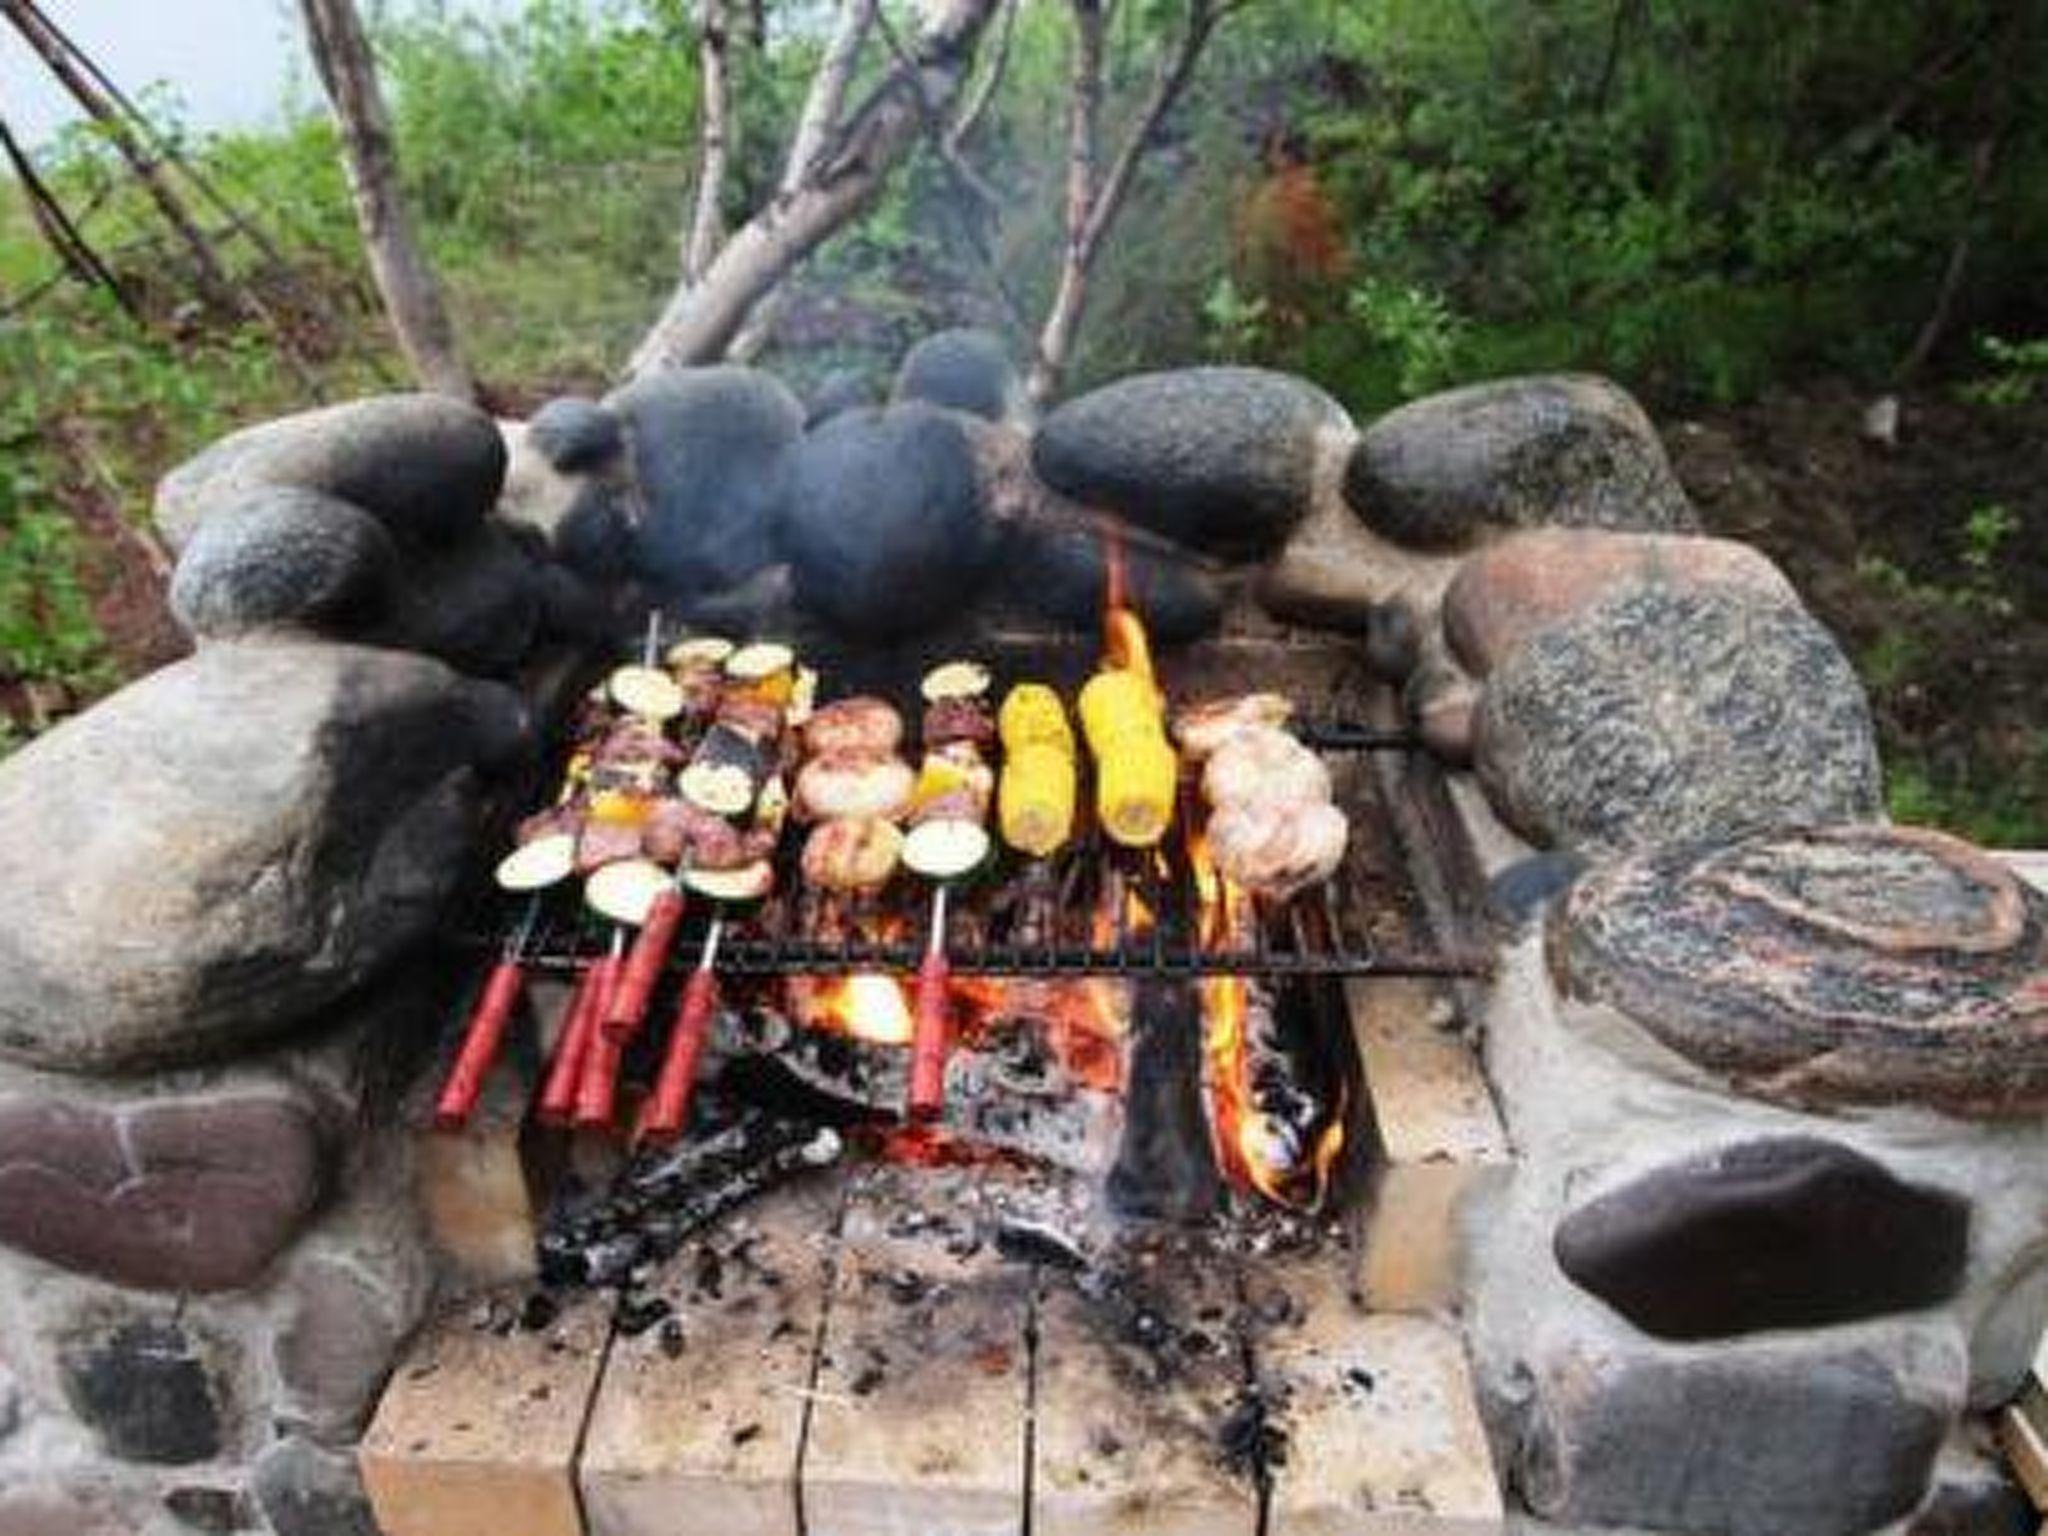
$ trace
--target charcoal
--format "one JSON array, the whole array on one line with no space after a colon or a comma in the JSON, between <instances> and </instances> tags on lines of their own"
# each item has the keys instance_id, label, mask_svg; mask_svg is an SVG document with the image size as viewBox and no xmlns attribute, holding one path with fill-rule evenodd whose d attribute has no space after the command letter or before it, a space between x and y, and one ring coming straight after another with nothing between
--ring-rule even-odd
<instances>
[{"instance_id":1,"label":"charcoal","mask_svg":"<svg viewBox=\"0 0 2048 1536\"><path fill-rule=\"evenodd\" d=\"M1072 1239L1043 1223L1012 1218L999 1222L993 1236L998 1255L1011 1262L1026 1263L1078 1272L1088 1267L1088 1257Z\"/></svg>"},{"instance_id":2,"label":"charcoal","mask_svg":"<svg viewBox=\"0 0 2048 1536\"><path fill-rule=\"evenodd\" d=\"M615 1314L615 1323L619 1332L628 1337L636 1337L669 1317L672 1311L670 1303L661 1296L628 1295L622 1298Z\"/></svg>"}]
</instances>

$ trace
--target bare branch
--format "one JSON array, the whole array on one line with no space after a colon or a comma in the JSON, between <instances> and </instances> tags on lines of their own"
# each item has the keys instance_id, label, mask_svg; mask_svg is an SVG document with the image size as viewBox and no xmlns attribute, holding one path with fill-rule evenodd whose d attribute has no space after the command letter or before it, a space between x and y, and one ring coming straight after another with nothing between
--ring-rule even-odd
<instances>
[{"instance_id":1,"label":"bare branch","mask_svg":"<svg viewBox=\"0 0 2048 1536\"><path fill-rule=\"evenodd\" d=\"M950 154L962 157L966 141L974 134L994 101L1006 73L1021 0L1003 0L1002 22L996 37L993 55L970 96L946 133L945 140Z\"/></svg>"},{"instance_id":2,"label":"bare branch","mask_svg":"<svg viewBox=\"0 0 2048 1536\"><path fill-rule=\"evenodd\" d=\"M971 197L990 208L1000 205L1000 194L965 161L951 141L942 114L923 87L909 53L885 14L877 10L876 29L899 67L907 69L915 82L921 127L931 150L956 183Z\"/></svg>"},{"instance_id":3,"label":"bare branch","mask_svg":"<svg viewBox=\"0 0 2048 1536\"><path fill-rule=\"evenodd\" d=\"M685 282L700 282L722 240L721 202L729 152L730 111L729 60L730 36L726 0L701 0L700 42L701 115L699 169L693 212L682 254L682 268Z\"/></svg>"}]
</instances>

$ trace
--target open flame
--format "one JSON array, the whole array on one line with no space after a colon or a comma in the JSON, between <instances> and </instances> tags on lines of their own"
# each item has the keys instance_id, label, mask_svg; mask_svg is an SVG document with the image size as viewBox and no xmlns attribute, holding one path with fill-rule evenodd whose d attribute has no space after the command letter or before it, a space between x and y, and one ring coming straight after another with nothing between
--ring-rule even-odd
<instances>
[{"instance_id":1,"label":"open flame","mask_svg":"<svg viewBox=\"0 0 2048 1536\"><path fill-rule=\"evenodd\" d=\"M913 1013L901 981L889 974L864 972L841 977L816 980L807 987L804 1005L805 1021L812 1026L831 1029L874 1044L909 1046L915 1033Z\"/></svg>"}]
</instances>

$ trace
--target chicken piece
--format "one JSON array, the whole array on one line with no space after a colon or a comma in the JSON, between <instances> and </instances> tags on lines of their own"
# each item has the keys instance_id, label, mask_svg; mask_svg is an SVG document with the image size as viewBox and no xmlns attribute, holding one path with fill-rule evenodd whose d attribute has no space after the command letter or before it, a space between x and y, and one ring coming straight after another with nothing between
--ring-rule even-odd
<instances>
[{"instance_id":1,"label":"chicken piece","mask_svg":"<svg viewBox=\"0 0 2048 1536\"><path fill-rule=\"evenodd\" d=\"M653 862L702 870L740 869L773 855L776 840L772 831L756 827L744 828L682 800L666 799L656 803L644 825L641 851Z\"/></svg>"},{"instance_id":2,"label":"chicken piece","mask_svg":"<svg viewBox=\"0 0 2048 1536\"><path fill-rule=\"evenodd\" d=\"M929 703L923 713L922 742L929 749L964 743L981 750L993 745L997 738L997 721L982 698L957 696L941 698Z\"/></svg>"},{"instance_id":3,"label":"chicken piece","mask_svg":"<svg viewBox=\"0 0 2048 1536\"><path fill-rule=\"evenodd\" d=\"M1341 864L1348 842L1348 821L1330 802L1290 803L1272 800L1230 805L1216 811L1208 823L1208 843L1218 870L1226 879L1254 893L1282 901L1330 877Z\"/></svg>"},{"instance_id":4,"label":"chicken piece","mask_svg":"<svg viewBox=\"0 0 2048 1536\"><path fill-rule=\"evenodd\" d=\"M1319 757L1287 732L1274 726L1248 725L1231 732L1216 749L1204 768L1202 785L1205 796L1213 807L1236 809L1266 803L1301 806L1331 800L1329 772Z\"/></svg>"},{"instance_id":5,"label":"chicken piece","mask_svg":"<svg viewBox=\"0 0 2048 1536\"><path fill-rule=\"evenodd\" d=\"M904 724L901 715L885 700L859 695L819 707L804 724L802 733L805 750L812 756L833 752L863 752L894 755L903 740Z\"/></svg>"},{"instance_id":6,"label":"chicken piece","mask_svg":"<svg viewBox=\"0 0 2048 1536\"><path fill-rule=\"evenodd\" d=\"M604 733L592 750L592 761L594 766L615 766L649 764L670 767L681 761L683 756L681 749L658 729L641 720L632 719L618 723Z\"/></svg>"},{"instance_id":7,"label":"chicken piece","mask_svg":"<svg viewBox=\"0 0 2048 1536\"><path fill-rule=\"evenodd\" d=\"M1278 693L1262 692L1195 703L1175 713L1171 730L1185 757L1196 762L1206 761L1233 734L1248 727L1283 727L1294 711L1291 701Z\"/></svg>"},{"instance_id":8,"label":"chicken piece","mask_svg":"<svg viewBox=\"0 0 2048 1536\"><path fill-rule=\"evenodd\" d=\"M887 754L832 752L811 759L799 770L795 783L795 803L801 814L814 821L866 817L894 820L909 806L916 775L902 759Z\"/></svg>"},{"instance_id":9,"label":"chicken piece","mask_svg":"<svg viewBox=\"0 0 2048 1536\"><path fill-rule=\"evenodd\" d=\"M607 864L638 857L641 852L643 830L640 824L592 819L585 822L578 836L574 868L576 875L585 876Z\"/></svg>"},{"instance_id":10,"label":"chicken piece","mask_svg":"<svg viewBox=\"0 0 2048 1536\"><path fill-rule=\"evenodd\" d=\"M548 836L564 833L574 835L580 832L585 818L582 811L573 806L564 804L550 807L526 818L518 824L514 839L516 845L522 846Z\"/></svg>"},{"instance_id":11,"label":"chicken piece","mask_svg":"<svg viewBox=\"0 0 2048 1536\"><path fill-rule=\"evenodd\" d=\"M784 712L780 706L746 695L728 695L720 702L715 718L716 723L727 727L757 742L766 743L775 741L783 730Z\"/></svg>"},{"instance_id":12,"label":"chicken piece","mask_svg":"<svg viewBox=\"0 0 2048 1536\"><path fill-rule=\"evenodd\" d=\"M877 818L842 818L822 822L811 832L802 854L801 867L805 882L816 889L851 892L872 891L885 885L898 867L904 836L893 823Z\"/></svg>"}]
</instances>

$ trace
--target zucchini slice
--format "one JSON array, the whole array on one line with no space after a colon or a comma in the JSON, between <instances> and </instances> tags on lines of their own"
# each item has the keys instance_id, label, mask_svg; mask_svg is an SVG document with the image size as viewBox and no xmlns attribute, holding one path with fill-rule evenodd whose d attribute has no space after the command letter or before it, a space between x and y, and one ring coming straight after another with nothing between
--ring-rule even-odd
<instances>
[{"instance_id":1,"label":"zucchini slice","mask_svg":"<svg viewBox=\"0 0 2048 1536\"><path fill-rule=\"evenodd\" d=\"M683 882L693 892L722 903L742 903L756 901L766 896L773 889L774 875L772 864L765 860L732 869L692 869L684 871Z\"/></svg>"},{"instance_id":2,"label":"zucchini slice","mask_svg":"<svg viewBox=\"0 0 2048 1536\"><path fill-rule=\"evenodd\" d=\"M616 669L608 676L607 691L613 701L630 712L652 721L665 721L680 713L684 706L684 696L679 686L667 672L653 667L627 665Z\"/></svg>"},{"instance_id":3,"label":"zucchini slice","mask_svg":"<svg viewBox=\"0 0 2048 1536\"><path fill-rule=\"evenodd\" d=\"M755 642L732 652L725 659L725 669L728 676L743 682L758 682L781 674L794 672L796 660L795 653L788 645L777 642Z\"/></svg>"},{"instance_id":4,"label":"zucchini slice","mask_svg":"<svg viewBox=\"0 0 2048 1536\"><path fill-rule=\"evenodd\" d=\"M678 777L677 786L681 795L699 808L720 816L739 817L751 810L772 768L765 746L726 724L715 724L705 733L690 763Z\"/></svg>"},{"instance_id":5,"label":"zucchini slice","mask_svg":"<svg viewBox=\"0 0 2048 1536\"><path fill-rule=\"evenodd\" d=\"M584 898L591 908L615 922L636 926L642 923L657 896L671 885L671 874L660 866L644 859L630 859L607 864L592 873L585 882Z\"/></svg>"},{"instance_id":6,"label":"zucchini slice","mask_svg":"<svg viewBox=\"0 0 2048 1536\"><path fill-rule=\"evenodd\" d=\"M902 863L916 873L935 882L956 880L976 870L991 857L993 845L986 828L973 821L950 819L925 822L911 829L903 842Z\"/></svg>"},{"instance_id":7,"label":"zucchini slice","mask_svg":"<svg viewBox=\"0 0 2048 1536\"><path fill-rule=\"evenodd\" d=\"M573 870L577 841L575 833L559 832L540 837L517 848L503 858L496 867L494 877L498 886L509 891L535 891L552 886L568 876Z\"/></svg>"},{"instance_id":8,"label":"zucchini slice","mask_svg":"<svg viewBox=\"0 0 2048 1536\"><path fill-rule=\"evenodd\" d=\"M717 636L700 636L682 640L670 647L665 656L667 665L678 670L700 666L722 666L732 654L735 648L733 641Z\"/></svg>"},{"instance_id":9,"label":"zucchini slice","mask_svg":"<svg viewBox=\"0 0 2048 1536\"><path fill-rule=\"evenodd\" d=\"M959 660L942 664L927 672L922 680L920 690L925 700L933 703L950 698L977 698L986 694L991 687L992 678L988 668L978 662Z\"/></svg>"}]
</instances>

